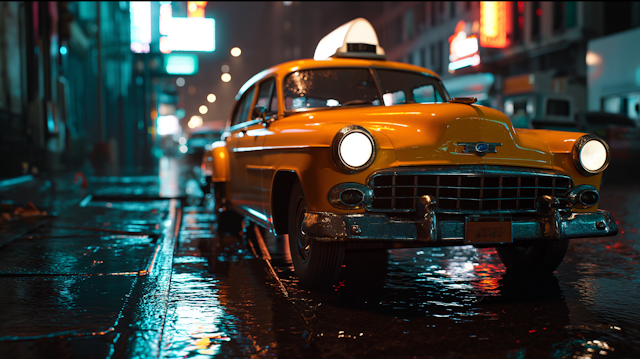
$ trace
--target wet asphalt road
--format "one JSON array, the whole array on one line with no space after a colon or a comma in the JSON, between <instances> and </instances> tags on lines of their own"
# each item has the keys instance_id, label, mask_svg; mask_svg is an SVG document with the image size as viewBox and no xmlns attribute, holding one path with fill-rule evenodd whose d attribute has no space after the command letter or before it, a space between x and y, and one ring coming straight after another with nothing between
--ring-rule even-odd
<instances>
[{"instance_id":1,"label":"wet asphalt road","mask_svg":"<svg viewBox=\"0 0 640 359\"><path fill-rule=\"evenodd\" d=\"M39 179L25 187L1 190L2 199L11 198L17 204L31 201L54 216L38 217L1 227L0 245L0 358L46 357L271 357L348 358L352 357L523 358L640 358L640 213L640 184L625 174L634 168L614 166L602 189L601 207L611 211L621 230L616 237L572 240L565 260L554 275L543 277L514 277L507 275L494 249L476 249L471 246L396 250L348 257L338 285L328 290L311 292L298 288L287 250L286 236L274 237L245 224L244 233L219 233L210 201L197 206L199 193L189 168L165 159L160 163L158 176L89 178L89 188L78 187L69 176L49 180ZM384 272L366 263L387 263Z\"/></svg>"}]
</instances>

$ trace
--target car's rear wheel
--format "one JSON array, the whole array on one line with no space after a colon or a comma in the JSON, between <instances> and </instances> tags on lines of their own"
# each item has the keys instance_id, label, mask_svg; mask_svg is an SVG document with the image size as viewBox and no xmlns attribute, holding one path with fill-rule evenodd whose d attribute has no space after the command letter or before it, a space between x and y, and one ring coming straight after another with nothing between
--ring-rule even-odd
<instances>
[{"instance_id":1,"label":"car's rear wheel","mask_svg":"<svg viewBox=\"0 0 640 359\"><path fill-rule=\"evenodd\" d=\"M537 274L552 273L562 262L568 248L569 240L564 238L564 240L543 242L537 243L527 246L518 246L514 245L503 247L498 247L497 250L499 256L509 273L524 274Z\"/></svg>"},{"instance_id":2,"label":"car's rear wheel","mask_svg":"<svg viewBox=\"0 0 640 359\"><path fill-rule=\"evenodd\" d=\"M301 230L302 223L306 212L306 200L300 183L297 181L292 190L289 205L288 224L289 246L296 275L298 276L300 286L309 288L329 286L336 282L339 273L343 263L345 251L345 247L344 243L329 242L322 242L304 237Z\"/></svg>"}]
</instances>

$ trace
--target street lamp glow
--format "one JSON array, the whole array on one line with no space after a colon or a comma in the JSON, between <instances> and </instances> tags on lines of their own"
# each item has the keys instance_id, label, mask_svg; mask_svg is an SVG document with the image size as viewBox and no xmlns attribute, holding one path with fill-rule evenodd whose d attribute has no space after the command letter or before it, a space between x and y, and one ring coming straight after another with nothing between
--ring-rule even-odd
<instances>
[{"instance_id":1,"label":"street lamp glow","mask_svg":"<svg viewBox=\"0 0 640 359\"><path fill-rule=\"evenodd\" d=\"M185 80L183 77L178 77L176 80L176 84L178 87L182 87L184 86L186 81Z\"/></svg>"},{"instance_id":2,"label":"street lamp glow","mask_svg":"<svg viewBox=\"0 0 640 359\"><path fill-rule=\"evenodd\" d=\"M224 73L228 73L230 70L229 66L225 64L226 65L222 65L221 70Z\"/></svg>"},{"instance_id":3,"label":"street lamp glow","mask_svg":"<svg viewBox=\"0 0 640 359\"><path fill-rule=\"evenodd\" d=\"M207 106L203 105L202 104L199 108L199 112L202 114L206 114L208 111L208 110Z\"/></svg>"},{"instance_id":4,"label":"street lamp glow","mask_svg":"<svg viewBox=\"0 0 640 359\"><path fill-rule=\"evenodd\" d=\"M201 127L203 124L203 120L201 116L195 115L191 117L188 123L188 127L193 129L194 128Z\"/></svg>"},{"instance_id":5,"label":"street lamp glow","mask_svg":"<svg viewBox=\"0 0 640 359\"><path fill-rule=\"evenodd\" d=\"M224 82L229 82L231 79L231 75L227 73L223 73L221 76L221 80Z\"/></svg>"},{"instance_id":6,"label":"street lamp glow","mask_svg":"<svg viewBox=\"0 0 640 359\"><path fill-rule=\"evenodd\" d=\"M216 100L216 98L215 94L209 94L207 97L207 101L211 103L215 102Z\"/></svg>"},{"instance_id":7,"label":"street lamp glow","mask_svg":"<svg viewBox=\"0 0 640 359\"><path fill-rule=\"evenodd\" d=\"M239 47L233 47L230 52L232 56L236 57L240 56L242 51L241 50Z\"/></svg>"}]
</instances>

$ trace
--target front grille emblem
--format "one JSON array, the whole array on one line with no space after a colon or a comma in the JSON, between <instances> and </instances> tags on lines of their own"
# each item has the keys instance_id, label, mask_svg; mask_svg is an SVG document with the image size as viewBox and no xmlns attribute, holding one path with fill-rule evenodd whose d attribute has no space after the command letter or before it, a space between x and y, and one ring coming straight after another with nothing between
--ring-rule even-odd
<instances>
[{"instance_id":1,"label":"front grille emblem","mask_svg":"<svg viewBox=\"0 0 640 359\"><path fill-rule=\"evenodd\" d=\"M497 153L496 147L503 145L500 143L492 143L478 142L476 143L464 142L462 143L458 143L458 145L464 146L463 153L475 153L481 157L489 153Z\"/></svg>"}]
</instances>

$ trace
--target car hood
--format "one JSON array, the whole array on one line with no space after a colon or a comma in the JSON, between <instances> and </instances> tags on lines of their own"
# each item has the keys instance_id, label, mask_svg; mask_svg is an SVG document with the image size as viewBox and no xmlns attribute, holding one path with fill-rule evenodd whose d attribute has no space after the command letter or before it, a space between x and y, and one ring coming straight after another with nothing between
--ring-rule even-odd
<instances>
[{"instance_id":1,"label":"car hood","mask_svg":"<svg viewBox=\"0 0 640 359\"><path fill-rule=\"evenodd\" d=\"M396 153L396 160L400 166L433 165L453 165L476 164L519 166L550 169L552 165L552 156L545 141L532 131L516 131L507 116L498 111L484 106L445 103L441 104L411 104L383 107L364 107L334 111L319 111L315 113L316 121L322 121L325 115L335 119L339 111L341 120L348 119L348 123L365 127L376 137L383 135L389 140ZM487 153L483 156L473 153L464 153L465 146L459 143L472 143L483 142L496 144L496 153Z\"/></svg>"}]
</instances>

